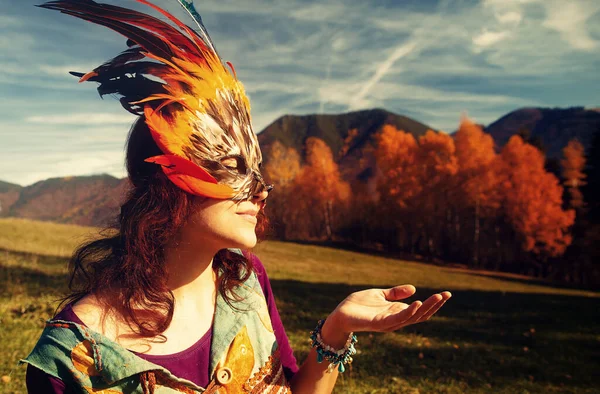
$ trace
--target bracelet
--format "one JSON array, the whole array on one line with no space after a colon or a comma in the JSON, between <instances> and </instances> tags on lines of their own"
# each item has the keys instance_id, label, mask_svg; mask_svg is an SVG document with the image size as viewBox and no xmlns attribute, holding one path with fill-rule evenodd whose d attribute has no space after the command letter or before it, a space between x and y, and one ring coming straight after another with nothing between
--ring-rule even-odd
<instances>
[{"instance_id":1,"label":"bracelet","mask_svg":"<svg viewBox=\"0 0 600 394\"><path fill-rule=\"evenodd\" d=\"M344 364L349 364L353 362L352 355L356 354L356 350L354 346L357 342L357 337L352 333L350 333L345 345L342 349L337 350L326 344L322 341L321 334L321 330L324 324L325 320L319 320L318 324L310 334L311 344L312 347L316 348L317 356L317 362L320 363L324 360L331 362L327 369L329 373L336 367L341 374L345 371Z\"/></svg>"}]
</instances>

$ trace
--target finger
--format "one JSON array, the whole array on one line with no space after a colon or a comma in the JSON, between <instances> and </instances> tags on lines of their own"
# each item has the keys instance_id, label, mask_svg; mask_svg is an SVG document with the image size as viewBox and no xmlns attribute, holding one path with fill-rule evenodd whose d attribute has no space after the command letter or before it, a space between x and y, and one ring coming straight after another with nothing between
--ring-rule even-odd
<instances>
[{"instance_id":1,"label":"finger","mask_svg":"<svg viewBox=\"0 0 600 394\"><path fill-rule=\"evenodd\" d=\"M407 298L411 296L416 292L416 288L412 285L408 284L409 285L402 285L387 289L382 289L383 294L386 300L390 301L394 301L401 300Z\"/></svg>"},{"instance_id":2,"label":"finger","mask_svg":"<svg viewBox=\"0 0 600 394\"><path fill-rule=\"evenodd\" d=\"M446 291L446 292L441 293L442 297L442 300L440 301L433 307L428 311L427 311L425 315L419 319L419 323L427 320L439 310L451 296L451 293Z\"/></svg>"},{"instance_id":3,"label":"finger","mask_svg":"<svg viewBox=\"0 0 600 394\"><path fill-rule=\"evenodd\" d=\"M445 304L446 300L443 300L439 302L432 308L423 316L417 321L418 323L423 322L428 320Z\"/></svg>"},{"instance_id":4,"label":"finger","mask_svg":"<svg viewBox=\"0 0 600 394\"><path fill-rule=\"evenodd\" d=\"M440 302L443 301L443 296L439 294L434 294L427 299L423 304L421 308L405 323L409 324L413 324L419 321L424 316L433 308Z\"/></svg>"},{"instance_id":5,"label":"finger","mask_svg":"<svg viewBox=\"0 0 600 394\"><path fill-rule=\"evenodd\" d=\"M396 325L392 327L389 327L387 331L395 331L404 327L424 321L428 318L426 317L435 313L452 295L448 292L443 292L443 293L434 295L424 302L422 306L418 308L413 316L406 320L400 322Z\"/></svg>"},{"instance_id":6,"label":"finger","mask_svg":"<svg viewBox=\"0 0 600 394\"><path fill-rule=\"evenodd\" d=\"M393 328L403 324L407 321L411 319L423 304L421 301L415 301L405 308L401 310L393 310L396 308L391 309L387 316L382 319L375 329L375 331L385 332L394 330Z\"/></svg>"},{"instance_id":7,"label":"finger","mask_svg":"<svg viewBox=\"0 0 600 394\"><path fill-rule=\"evenodd\" d=\"M420 323L429 320L429 318L435 314L448 300L452 295L449 291L445 291L441 293L440 292L441 299L427 311L421 316L417 317L415 323Z\"/></svg>"},{"instance_id":8,"label":"finger","mask_svg":"<svg viewBox=\"0 0 600 394\"><path fill-rule=\"evenodd\" d=\"M447 291L443 291L445 292L439 293L443 296L444 300L446 300L452 297L452 296L451 292Z\"/></svg>"}]
</instances>

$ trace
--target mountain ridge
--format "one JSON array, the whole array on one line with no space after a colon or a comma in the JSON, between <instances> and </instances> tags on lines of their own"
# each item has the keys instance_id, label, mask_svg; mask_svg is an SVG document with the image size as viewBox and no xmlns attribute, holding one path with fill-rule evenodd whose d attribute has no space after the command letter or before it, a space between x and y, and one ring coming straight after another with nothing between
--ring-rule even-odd
<instances>
[{"instance_id":1,"label":"mountain ridge","mask_svg":"<svg viewBox=\"0 0 600 394\"><path fill-rule=\"evenodd\" d=\"M267 162L270 148L276 140L288 147L294 147L302 157L304 141L309 137L320 137L331 147L344 179L351 182L364 182L369 179L374 163L372 151L374 135L386 124L391 124L401 130L412 133L417 138L428 130L435 130L424 124L408 117L379 108L336 114L284 115L273 121L257 135ZM127 178L120 179L106 174L56 178L39 181L27 187L0 181L0 217L12 216L85 225L104 226L117 215L122 200L128 188ZM562 149L571 138L579 138L586 148L590 145L592 135L600 130L600 110L580 107L562 108L546 108L528 107L509 112L487 126L486 131L492 135L500 149L512 135L528 130L530 136L541 140L550 160L560 157ZM352 129L356 130L355 136L348 142L348 135Z\"/></svg>"},{"instance_id":2,"label":"mountain ridge","mask_svg":"<svg viewBox=\"0 0 600 394\"><path fill-rule=\"evenodd\" d=\"M485 127L485 131L493 137L498 147L503 147L512 135L520 133L528 133L531 139L536 139L542 142L545 153L548 159L556 159L562 157L562 148L572 139L578 139L587 149L591 144L593 135L600 130L600 111L596 109L587 109L583 107L554 108L548 107L525 107L509 112Z\"/></svg>"}]
</instances>

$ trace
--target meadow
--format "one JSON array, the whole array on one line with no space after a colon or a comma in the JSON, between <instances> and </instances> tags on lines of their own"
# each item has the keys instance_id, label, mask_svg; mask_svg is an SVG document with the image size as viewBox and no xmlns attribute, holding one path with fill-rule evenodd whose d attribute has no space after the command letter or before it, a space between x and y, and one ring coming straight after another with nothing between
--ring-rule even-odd
<instances>
[{"instance_id":1,"label":"meadow","mask_svg":"<svg viewBox=\"0 0 600 394\"><path fill-rule=\"evenodd\" d=\"M524 277L463 269L395 259L319 246L267 241L260 244L255 251L267 268L283 321L300 362L309 351L308 334L318 319L323 318L349 293L371 287L382 287L410 283L417 287L417 294L409 300L423 299L435 292L450 290L454 296L431 321L388 334L359 334L358 353L352 366L339 380L335 393L372 393L595 393L600 391L600 293L562 288ZM96 233L97 229L15 219L0 219L0 393L25 393L25 367L17 366L18 360L26 356L40 334L45 320L54 314L57 299L66 291L66 267L69 255L77 244Z\"/></svg>"}]
</instances>

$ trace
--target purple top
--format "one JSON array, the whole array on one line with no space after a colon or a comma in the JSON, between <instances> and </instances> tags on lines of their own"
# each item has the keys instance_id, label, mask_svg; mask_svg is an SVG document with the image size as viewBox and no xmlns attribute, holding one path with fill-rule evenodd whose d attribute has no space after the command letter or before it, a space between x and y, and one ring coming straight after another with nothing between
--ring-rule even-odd
<instances>
[{"instance_id":1,"label":"purple top","mask_svg":"<svg viewBox=\"0 0 600 394\"><path fill-rule=\"evenodd\" d=\"M134 352L139 357L165 368L178 377L189 380L202 387L206 387L209 383L209 371L210 349L213 330L209 329L197 342L187 349L177 353L166 355L150 355ZM264 267L258 258L252 254L245 254L252 262L260 284L265 296L273 328L280 351L281 362L287 379L290 380L297 371L298 367L287 337L276 306L269 280ZM27 389L30 394L44 393L67 394L72 392L62 381L28 364L26 378ZM68 305L54 318L73 322L84 325L74 312L71 305Z\"/></svg>"}]
</instances>

